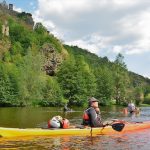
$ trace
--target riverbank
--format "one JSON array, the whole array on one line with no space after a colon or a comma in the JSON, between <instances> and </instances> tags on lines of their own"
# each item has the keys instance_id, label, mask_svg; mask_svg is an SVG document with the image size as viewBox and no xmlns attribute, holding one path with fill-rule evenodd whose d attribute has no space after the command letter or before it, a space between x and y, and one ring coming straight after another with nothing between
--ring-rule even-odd
<instances>
[{"instance_id":1,"label":"riverbank","mask_svg":"<svg viewBox=\"0 0 150 150\"><path fill-rule=\"evenodd\" d=\"M141 104L140 107L150 107L150 104Z\"/></svg>"}]
</instances>

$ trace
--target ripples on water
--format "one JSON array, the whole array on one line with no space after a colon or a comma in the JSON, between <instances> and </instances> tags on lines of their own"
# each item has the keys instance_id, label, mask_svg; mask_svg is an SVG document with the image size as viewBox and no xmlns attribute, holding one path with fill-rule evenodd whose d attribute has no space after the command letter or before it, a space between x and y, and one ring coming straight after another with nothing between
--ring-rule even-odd
<instances>
[{"instance_id":1,"label":"ripples on water","mask_svg":"<svg viewBox=\"0 0 150 150\"><path fill-rule=\"evenodd\" d=\"M150 139L149 141L150 135L150 130L143 130L142 132L138 132L127 134L111 136L105 136L87 137L61 137L54 137L56 138L50 137L45 138L43 137L37 137L33 139L23 140L20 139L11 141L12 140L0 141L0 149L11 149L9 148L18 149L32 149L42 150L46 149L55 150L149 150L150 144Z\"/></svg>"},{"instance_id":2,"label":"ripples on water","mask_svg":"<svg viewBox=\"0 0 150 150\"><path fill-rule=\"evenodd\" d=\"M103 135L103 136L88 137L72 136L74 137L69 136L61 137L38 137L26 139L22 140L23 139L15 139L11 140L0 138L0 149L17 149L46 150L46 149L53 150L149 150L150 148L150 129L146 129L148 130L144 130L131 133L121 134L110 136ZM124 116L121 112L115 111L110 110L109 112L103 111L102 112L103 117L104 115L104 120L108 120L113 118L117 118L125 120L136 121L143 121L150 120L150 108L141 108L142 110L140 114L141 115L137 115L129 116L131 115ZM82 120L80 119L81 113L78 114L80 115L74 115L70 113L71 114L67 114L67 117L70 118L72 124ZM40 126L40 123L36 125ZM41 123L41 124L45 124L43 123L45 122Z\"/></svg>"}]
</instances>

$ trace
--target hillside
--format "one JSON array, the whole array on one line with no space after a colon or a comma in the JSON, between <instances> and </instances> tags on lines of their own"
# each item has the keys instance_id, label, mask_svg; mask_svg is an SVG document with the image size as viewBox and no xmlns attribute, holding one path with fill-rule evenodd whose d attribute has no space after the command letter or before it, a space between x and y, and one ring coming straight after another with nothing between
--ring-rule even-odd
<instances>
[{"instance_id":1,"label":"hillside","mask_svg":"<svg viewBox=\"0 0 150 150\"><path fill-rule=\"evenodd\" d=\"M123 55L117 54L115 62L110 62L107 57L102 58L83 49L74 46L63 45L53 34L49 33L45 27L41 23L37 23L33 29L32 15L24 12L20 13L10 11L6 11L1 9L0 14L0 91L0 106L27 106L31 105L50 106L61 106L65 104L82 106L87 104L87 99L91 96L98 98L103 105L111 104L112 100L119 104L126 104L128 101L133 100L138 104L142 103L144 99L150 92L150 80L134 73L129 72L123 60Z\"/></svg>"}]
</instances>

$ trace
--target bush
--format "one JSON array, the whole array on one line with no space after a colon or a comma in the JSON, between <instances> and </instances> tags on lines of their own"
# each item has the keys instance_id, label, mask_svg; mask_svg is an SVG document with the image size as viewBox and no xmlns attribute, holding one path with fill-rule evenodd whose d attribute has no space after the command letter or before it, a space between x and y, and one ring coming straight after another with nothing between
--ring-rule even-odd
<instances>
[{"instance_id":1,"label":"bush","mask_svg":"<svg viewBox=\"0 0 150 150\"><path fill-rule=\"evenodd\" d=\"M150 104L150 93L148 94L147 95L144 99L144 102L142 103L146 104Z\"/></svg>"}]
</instances>

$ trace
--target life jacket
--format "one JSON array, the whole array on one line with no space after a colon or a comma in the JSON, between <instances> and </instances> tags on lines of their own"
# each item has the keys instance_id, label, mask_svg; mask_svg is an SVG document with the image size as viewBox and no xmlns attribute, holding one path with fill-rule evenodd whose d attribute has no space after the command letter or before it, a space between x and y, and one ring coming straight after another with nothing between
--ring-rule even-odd
<instances>
[{"instance_id":1,"label":"life jacket","mask_svg":"<svg viewBox=\"0 0 150 150\"><path fill-rule=\"evenodd\" d=\"M83 116L83 120L89 121L89 116L87 111L85 109Z\"/></svg>"},{"instance_id":2,"label":"life jacket","mask_svg":"<svg viewBox=\"0 0 150 150\"><path fill-rule=\"evenodd\" d=\"M62 128L65 129L69 128L70 124L69 120L67 119L63 119L62 122Z\"/></svg>"},{"instance_id":3,"label":"life jacket","mask_svg":"<svg viewBox=\"0 0 150 150\"><path fill-rule=\"evenodd\" d=\"M91 107L87 109L86 109L83 114L83 125L89 125L90 121L90 116L89 118L88 110L92 108Z\"/></svg>"},{"instance_id":4,"label":"life jacket","mask_svg":"<svg viewBox=\"0 0 150 150\"><path fill-rule=\"evenodd\" d=\"M83 120L82 125L87 126L88 125L89 126L90 125L91 127L91 120L89 112L90 109L94 109L91 107L89 107L89 108L85 110L83 116ZM98 115L97 112L95 117L97 117L95 119L99 122L101 122L101 118L99 113Z\"/></svg>"}]
</instances>

